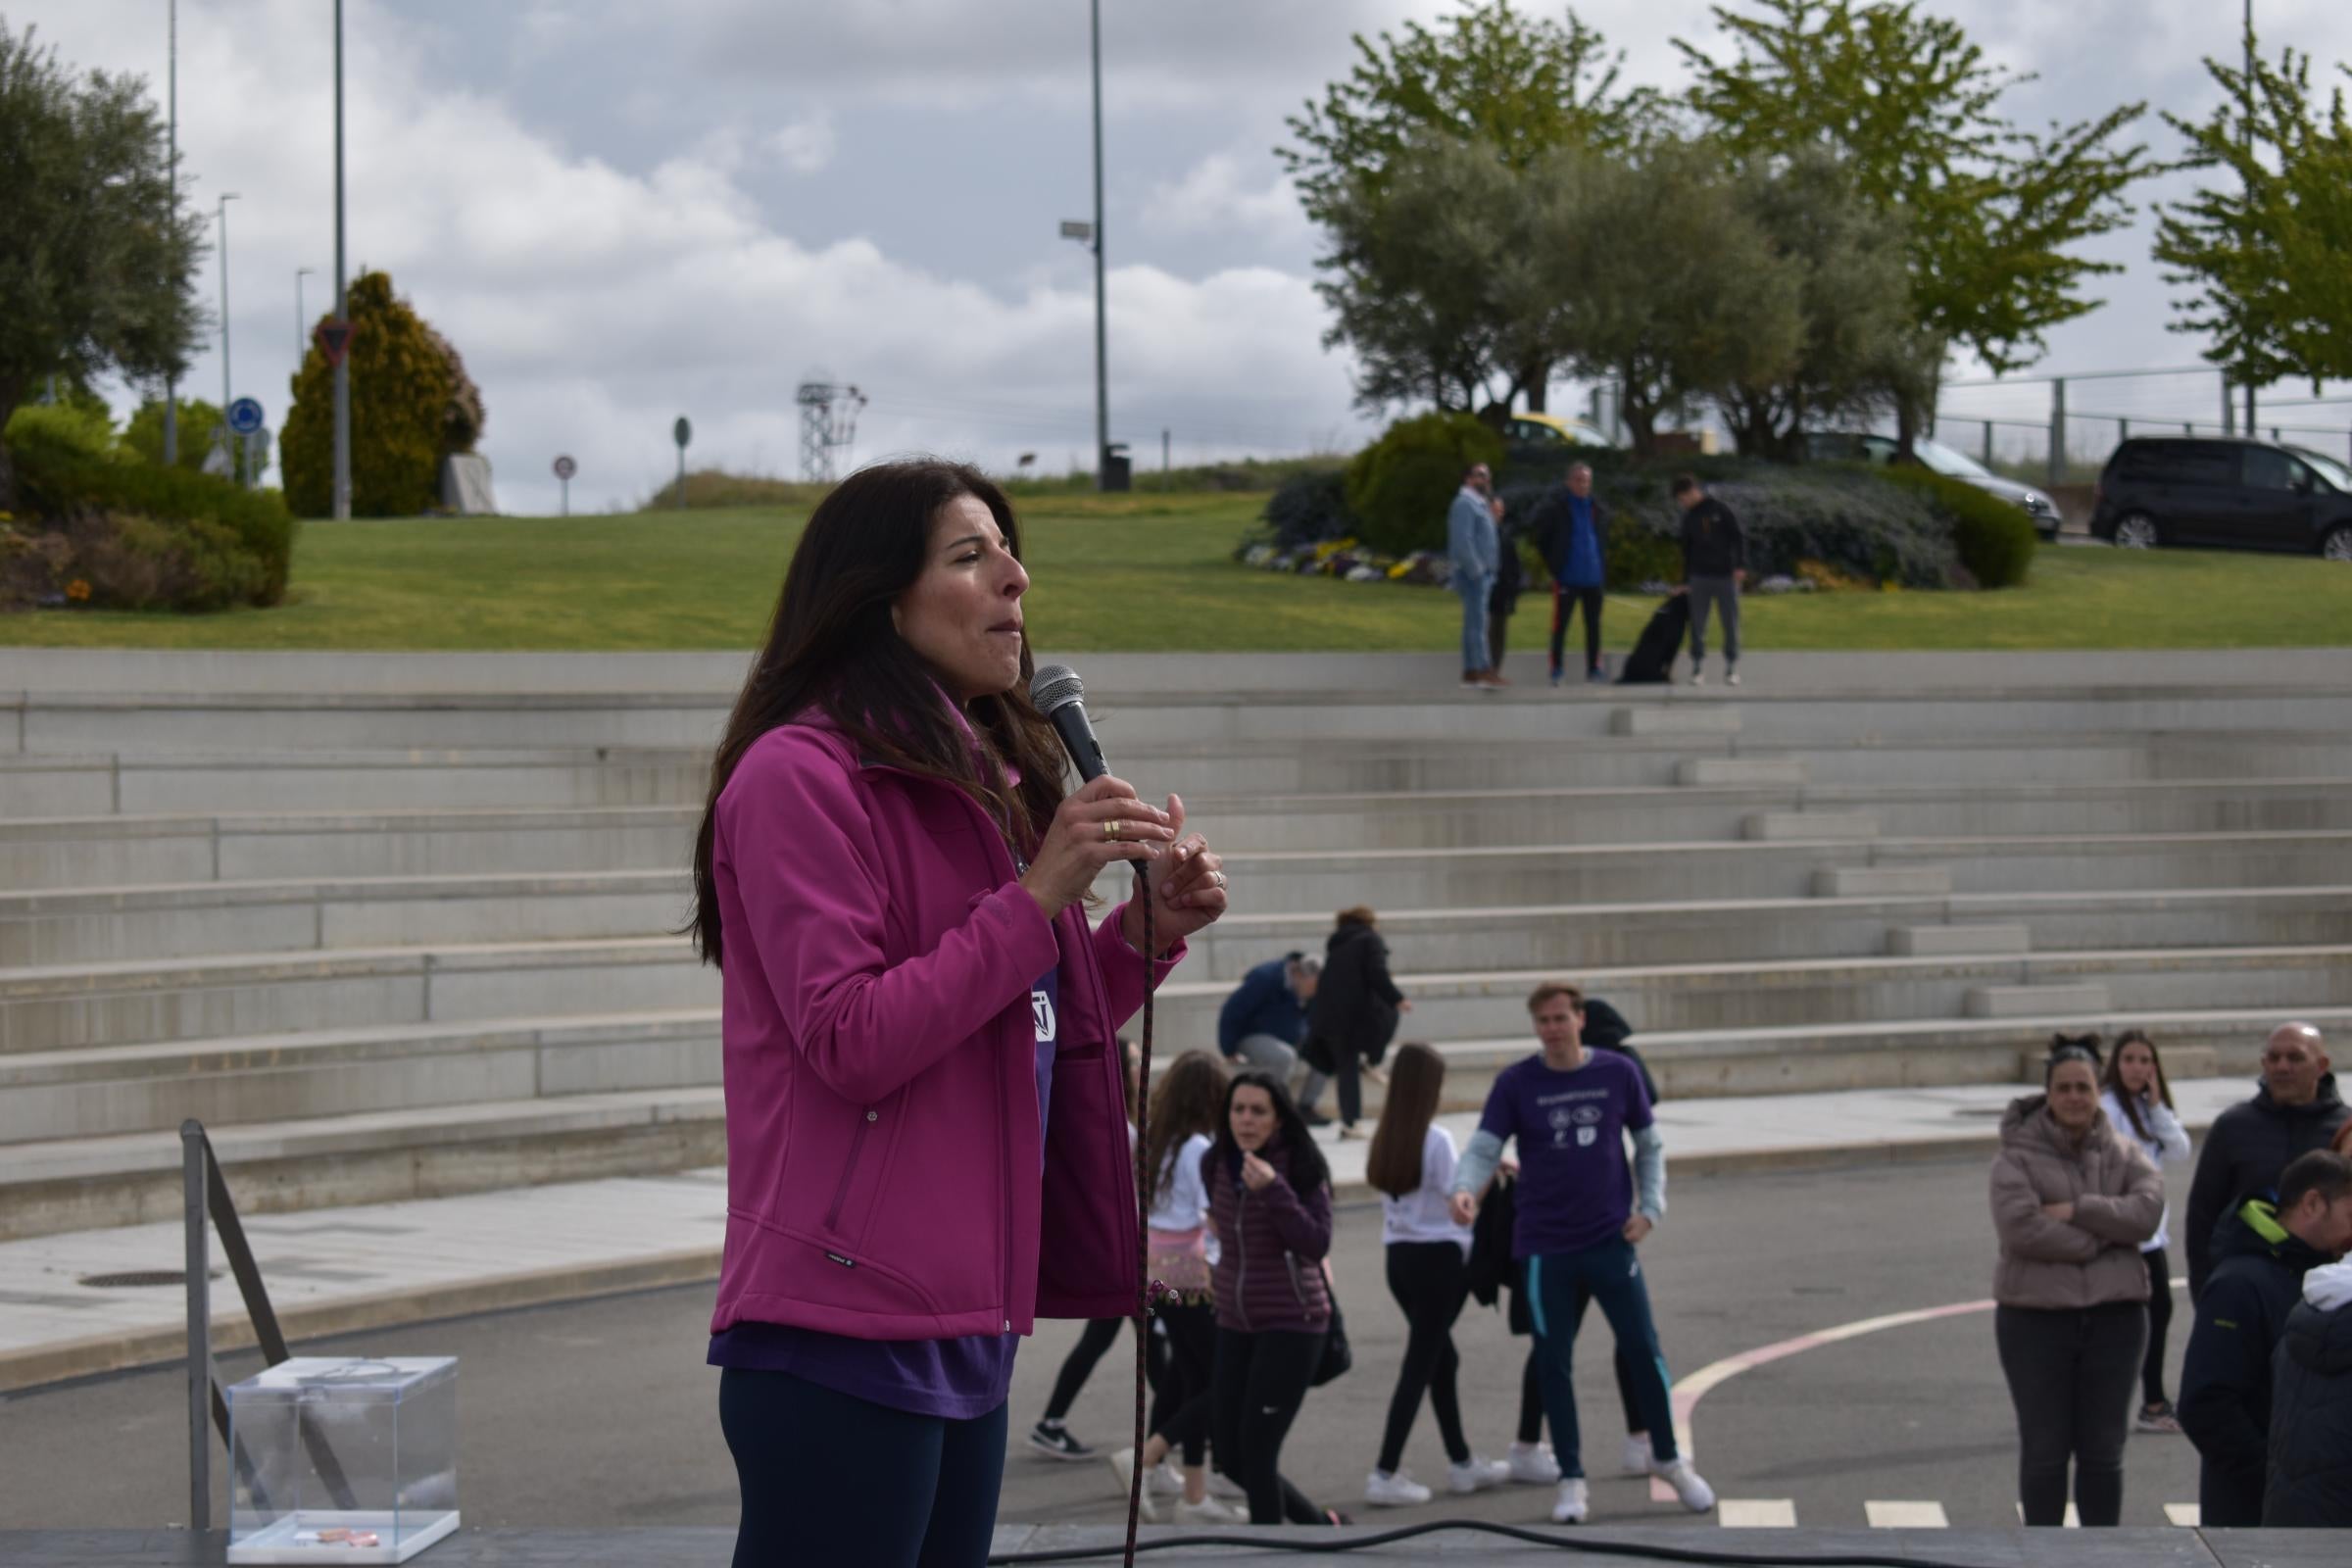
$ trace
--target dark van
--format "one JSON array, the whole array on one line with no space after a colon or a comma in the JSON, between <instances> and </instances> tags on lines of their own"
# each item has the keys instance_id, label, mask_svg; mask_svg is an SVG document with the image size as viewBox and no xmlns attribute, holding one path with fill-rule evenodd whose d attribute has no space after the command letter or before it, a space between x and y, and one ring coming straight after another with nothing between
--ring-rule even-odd
<instances>
[{"instance_id":1,"label":"dark van","mask_svg":"<svg viewBox=\"0 0 2352 1568\"><path fill-rule=\"evenodd\" d=\"M2190 546L2321 554L2328 560L2352 563L2352 471L2336 460L2312 451L2240 438L2130 438L2115 449L2098 482L2091 528L2094 536L2125 548Z\"/></svg>"}]
</instances>

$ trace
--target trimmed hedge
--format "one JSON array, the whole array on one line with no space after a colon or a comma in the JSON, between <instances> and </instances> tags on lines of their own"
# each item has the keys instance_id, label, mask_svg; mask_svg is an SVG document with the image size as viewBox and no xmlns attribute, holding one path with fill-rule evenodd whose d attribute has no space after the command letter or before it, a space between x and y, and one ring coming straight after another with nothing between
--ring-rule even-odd
<instances>
[{"instance_id":1,"label":"trimmed hedge","mask_svg":"<svg viewBox=\"0 0 2352 1568\"><path fill-rule=\"evenodd\" d=\"M1439 412L1399 420L1350 462L1345 471L1345 500L1356 522L1353 532L1373 549L1401 557L1421 548L1443 550L1446 542L1446 513L1466 468L1480 462L1499 470L1505 453L1502 439L1492 427L1468 414Z\"/></svg>"},{"instance_id":2,"label":"trimmed hedge","mask_svg":"<svg viewBox=\"0 0 2352 1568\"><path fill-rule=\"evenodd\" d=\"M1896 465L1877 470L1881 476L1924 496L1952 520L1954 542L1961 564L1981 589L1996 589L2019 586L2027 582L2039 540L2032 520L2021 508L1975 486L1919 466Z\"/></svg>"},{"instance_id":3,"label":"trimmed hedge","mask_svg":"<svg viewBox=\"0 0 2352 1568\"><path fill-rule=\"evenodd\" d=\"M245 488L227 479L92 455L41 428L11 424L10 450L15 461L20 514L77 541L74 570L96 591L105 573L80 559L86 548L123 568L113 575L134 599L151 572L130 563L149 562L155 581L171 585L170 597L133 604L112 600L122 608L220 609L232 604L274 605L283 598L296 531L296 523L277 492Z\"/></svg>"}]
</instances>

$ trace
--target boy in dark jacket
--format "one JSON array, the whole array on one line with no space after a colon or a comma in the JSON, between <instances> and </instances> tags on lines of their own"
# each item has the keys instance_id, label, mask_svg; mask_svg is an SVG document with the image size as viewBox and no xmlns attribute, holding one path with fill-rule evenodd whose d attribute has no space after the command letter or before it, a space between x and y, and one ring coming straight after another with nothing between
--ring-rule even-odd
<instances>
[{"instance_id":1,"label":"boy in dark jacket","mask_svg":"<svg viewBox=\"0 0 2352 1568\"><path fill-rule=\"evenodd\" d=\"M1696 477L1686 474L1674 478L1671 495L1682 512L1682 543L1686 590L1690 604L1690 685L1702 685L1706 626L1710 608L1718 612L1723 627L1727 685L1739 686L1740 629L1740 592L1745 579L1746 554L1744 535L1736 515L1721 503L1708 497Z\"/></svg>"},{"instance_id":2,"label":"boy in dark jacket","mask_svg":"<svg viewBox=\"0 0 2352 1568\"><path fill-rule=\"evenodd\" d=\"M2273 1356L2309 1270L2331 1262L2352 1246L2352 1161L2326 1150L2298 1157L2279 1177L2278 1204L2250 1198L2213 1239L2217 1264L2198 1302L2182 1373L2178 1418L2200 1454L2200 1522L2204 1528L2247 1528L2262 1524L2271 1415Z\"/></svg>"},{"instance_id":3,"label":"boy in dark jacket","mask_svg":"<svg viewBox=\"0 0 2352 1568\"><path fill-rule=\"evenodd\" d=\"M2302 1300L2289 1312L2283 1340L2274 1356L2272 1415L2268 1446L2270 1466L2261 1521L2265 1527L2352 1529L2352 1262L2314 1268L2305 1278Z\"/></svg>"}]
</instances>

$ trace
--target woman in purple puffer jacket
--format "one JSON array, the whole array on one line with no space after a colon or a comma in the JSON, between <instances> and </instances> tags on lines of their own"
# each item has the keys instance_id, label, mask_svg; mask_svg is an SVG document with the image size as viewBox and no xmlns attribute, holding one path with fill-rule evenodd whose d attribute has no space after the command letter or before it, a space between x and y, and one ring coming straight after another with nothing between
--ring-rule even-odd
<instances>
[{"instance_id":1,"label":"woman in purple puffer jacket","mask_svg":"<svg viewBox=\"0 0 2352 1568\"><path fill-rule=\"evenodd\" d=\"M1217 1323L1212 1425L1219 1466L1247 1490L1253 1525L1342 1523L1338 1516L1313 1504L1279 1473L1280 1449L1320 1366L1333 1309L1325 1268L1332 1236L1332 1192L1327 1162L1280 1082L1262 1071L1235 1075L1228 1087L1220 1134L1202 1159L1212 1223L1220 1249L1211 1283Z\"/></svg>"},{"instance_id":2,"label":"woman in purple puffer jacket","mask_svg":"<svg viewBox=\"0 0 2352 1568\"><path fill-rule=\"evenodd\" d=\"M989 1551L1005 1446L1005 1399L1015 1347L1039 1316L1097 1318L1137 1313L1138 1235L1116 1031L1225 905L1224 874L1172 797L1163 811L1107 776L1064 797L1059 744L1030 703L1018 526L1004 493L975 469L932 461L862 469L816 507L793 555L771 631L722 738L695 859L695 933L705 959L720 966L728 1185L727 1230L709 1352L743 1501L735 1564L980 1565ZM1157 952L1145 956L1143 905L1131 900L1094 923L1084 901L1110 861L1145 859Z\"/></svg>"}]
</instances>

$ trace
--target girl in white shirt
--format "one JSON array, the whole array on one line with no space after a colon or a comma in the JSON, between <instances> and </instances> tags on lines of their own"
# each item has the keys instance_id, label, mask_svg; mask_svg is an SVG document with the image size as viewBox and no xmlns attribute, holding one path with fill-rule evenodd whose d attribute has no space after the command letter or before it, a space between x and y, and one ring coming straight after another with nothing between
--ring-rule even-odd
<instances>
[{"instance_id":1,"label":"girl in white shirt","mask_svg":"<svg viewBox=\"0 0 2352 1568\"><path fill-rule=\"evenodd\" d=\"M1399 1046L1394 1059L1384 1106L1367 1156L1367 1181L1383 1195L1387 1280L1408 1322L1408 1338L1376 1466L1367 1478L1366 1500L1381 1507L1427 1503L1433 1494L1400 1469L1403 1448L1426 1390L1449 1462L1449 1489L1456 1494L1474 1493L1509 1479L1509 1465L1474 1455L1463 1433L1457 1391L1458 1358L1449 1334L1467 1296L1466 1265L1472 1243L1472 1229L1452 1220L1450 1191L1458 1154L1453 1137L1435 1122L1446 1071L1445 1058L1425 1044Z\"/></svg>"},{"instance_id":2,"label":"girl in white shirt","mask_svg":"<svg viewBox=\"0 0 2352 1568\"><path fill-rule=\"evenodd\" d=\"M2191 1144L2176 1113L2156 1047L2145 1033L2132 1029L2120 1036L2103 1073L2102 1107L2115 1133L2138 1144L2159 1168L2188 1160ZM2149 1333L2142 1372L2143 1403L2134 1425L2140 1432L2178 1434L2181 1430L2164 1391L2166 1345L2173 1304L2168 1252L2169 1207L2155 1234L2140 1248L2149 1274Z\"/></svg>"},{"instance_id":3,"label":"girl in white shirt","mask_svg":"<svg viewBox=\"0 0 2352 1568\"><path fill-rule=\"evenodd\" d=\"M1166 1374L1155 1391L1142 1461L1148 1473L1143 1494L1143 1517L1157 1517L1152 1491L1170 1452L1182 1450L1181 1498L1175 1511L1178 1523L1224 1524L1246 1522L1247 1516L1208 1495L1204 1462L1211 1424L1215 1321L1208 1294L1216 1242L1207 1222L1208 1200L1200 1165L1223 1112L1227 1075L1216 1057L1198 1050L1181 1054L1152 1086L1144 1130L1150 1276L1178 1294L1154 1310L1165 1331L1170 1354ZM1137 1455L1132 1447L1115 1453L1110 1461L1125 1495Z\"/></svg>"}]
</instances>

